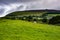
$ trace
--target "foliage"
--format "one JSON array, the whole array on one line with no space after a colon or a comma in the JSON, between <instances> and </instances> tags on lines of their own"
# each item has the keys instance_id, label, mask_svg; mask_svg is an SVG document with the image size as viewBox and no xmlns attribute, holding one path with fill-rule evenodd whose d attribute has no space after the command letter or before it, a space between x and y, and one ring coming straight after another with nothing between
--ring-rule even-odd
<instances>
[{"instance_id":1,"label":"foliage","mask_svg":"<svg viewBox=\"0 0 60 40\"><path fill-rule=\"evenodd\" d=\"M49 24L60 24L60 16L55 16L57 17L53 17L49 20Z\"/></svg>"}]
</instances>

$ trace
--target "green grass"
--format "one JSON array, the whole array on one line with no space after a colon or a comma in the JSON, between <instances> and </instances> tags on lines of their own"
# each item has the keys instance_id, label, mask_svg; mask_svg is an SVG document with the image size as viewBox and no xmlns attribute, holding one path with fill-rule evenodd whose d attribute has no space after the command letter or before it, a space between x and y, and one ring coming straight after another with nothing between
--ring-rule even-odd
<instances>
[{"instance_id":1,"label":"green grass","mask_svg":"<svg viewBox=\"0 0 60 40\"><path fill-rule=\"evenodd\" d=\"M0 20L0 40L60 40L60 26L57 26L45 24L40 24L28 22L23 21L19 20Z\"/></svg>"},{"instance_id":2,"label":"green grass","mask_svg":"<svg viewBox=\"0 0 60 40\"><path fill-rule=\"evenodd\" d=\"M28 15L33 16L40 16L45 13L47 12L43 12L35 11L36 12L30 11L16 11L18 12L13 12L5 16L11 15L16 16L20 16L18 15L22 16L26 16Z\"/></svg>"}]
</instances>

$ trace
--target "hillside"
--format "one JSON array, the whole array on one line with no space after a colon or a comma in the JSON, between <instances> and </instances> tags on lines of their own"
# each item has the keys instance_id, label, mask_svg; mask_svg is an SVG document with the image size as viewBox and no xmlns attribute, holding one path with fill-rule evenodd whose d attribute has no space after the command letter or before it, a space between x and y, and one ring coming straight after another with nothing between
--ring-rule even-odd
<instances>
[{"instance_id":1,"label":"hillside","mask_svg":"<svg viewBox=\"0 0 60 40\"><path fill-rule=\"evenodd\" d=\"M43 14L44 13L46 12L34 11L16 11L18 12L14 12L7 15L5 16L25 16L32 15L39 16Z\"/></svg>"},{"instance_id":2,"label":"hillside","mask_svg":"<svg viewBox=\"0 0 60 40\"><path fill-rule=\"evenodd\" d=\"M60 40L60 26L57 26L45 24L39 24L25 21L17 20L11 20L3 19L5 20L0 20L0 40Z\"/></svg>"},{"instance_id":3,"label":"hillside","mask_svg":"<svg viewBox=\"0 0 60 40\"><path fill-rule=\"evenodd\" d=\"M39 16L48 12L51 14L56 13L60 13L60 10L51 10L45 9L47 10L32 10L20 11L13 12L10 14L6 15L6 16L10 15L11 16L22 15L32 15Z\"/></svg>"}]
</instances>

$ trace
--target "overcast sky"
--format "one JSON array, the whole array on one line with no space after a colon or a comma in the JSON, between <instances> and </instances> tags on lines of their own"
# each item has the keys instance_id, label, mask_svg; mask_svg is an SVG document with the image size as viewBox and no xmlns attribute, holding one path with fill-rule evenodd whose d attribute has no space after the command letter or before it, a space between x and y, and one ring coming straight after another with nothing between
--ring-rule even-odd
<instances>
[{"instance_id":1,"label":"overcast sky","mask_svg":"<svg viewBox=\"0 0 60 40\"><path fill-rule=\"evenodd\" d=\"M0 0L0 17L2 17L12 12L18 11L31 10L44 9L53 9L60 10L60 0Z\"/></svg>"}]
</instances>

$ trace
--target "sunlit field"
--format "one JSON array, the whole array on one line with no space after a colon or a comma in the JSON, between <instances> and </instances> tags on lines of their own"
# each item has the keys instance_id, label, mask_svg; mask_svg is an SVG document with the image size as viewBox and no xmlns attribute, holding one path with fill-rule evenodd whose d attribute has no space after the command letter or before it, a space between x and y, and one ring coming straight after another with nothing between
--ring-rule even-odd
<instances>
[{"instance_id":1,"label":"sunlit field","mask_svg":"<svg viewBox=\"0 0 60 40\"><path fill-rule=\"evenodd\" d=\"M0 40L60 40L60 26L51 25L45 24L34 23L26 21L16 20L11 20L3 19L5 20L0 20Z\"/></svg>"}]
</instances>

